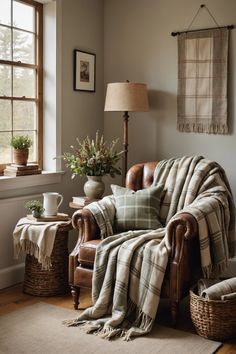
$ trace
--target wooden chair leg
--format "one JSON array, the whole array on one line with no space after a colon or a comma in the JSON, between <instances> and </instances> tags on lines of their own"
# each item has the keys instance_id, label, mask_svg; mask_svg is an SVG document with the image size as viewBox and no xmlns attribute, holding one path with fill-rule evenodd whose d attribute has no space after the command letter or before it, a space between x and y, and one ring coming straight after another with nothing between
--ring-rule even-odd
<instances>
[{"instance_id":1,"label":"wooden chair leg","mask_svg":"<svg viewBox=\"0 0 236 354\"><path fill-rule=\"evenodd\" d=\"M80 289L79 287L71 286L71 292L73 300L74 309L77 310L78 310L79 302Z\"/></svg>"},{"instance_id":2,"label":"wooden chair leg","mask_svg":"<svg viewBox=\"0 0 236 354\"><path fill-rule=\"evenodd\" d=\"M172 323L173 328L174 327L176 327L178 314L179 310L179 302L175 300L171 300L170 302Z\"/></svg>"}]
</instances>

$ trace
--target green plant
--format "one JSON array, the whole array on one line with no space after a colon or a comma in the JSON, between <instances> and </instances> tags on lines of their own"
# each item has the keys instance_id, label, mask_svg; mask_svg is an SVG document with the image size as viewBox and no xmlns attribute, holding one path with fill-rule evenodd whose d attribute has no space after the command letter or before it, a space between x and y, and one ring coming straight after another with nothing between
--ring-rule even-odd
<instances>
[{"instance_id":1,"label":"green plant","mask_svg":"<svg viewBox=\"0 0 236 354\"><path fill-rule=\"evenodd\" d=\"M24 136L23 135L19 135L17 136L13 136L10 143L11 146L16 149L27 149L31 147L32 145L32 140L28 135Z\"/></svg>"},{"instance_id":2,"label":"green plant","mask_svg":"<svg viewBox=\"0 0 236 354\"><path fill-rule=\"evenodd\" d=\"M99 137L99 133L97 131L95 140L91 139L87 136L82 142L77 138L78 147L71 146L73 153L65 152L61 157L66 163L66 167L70 168L72 172L72 179L75 175L88 176L100 176L109 175L113 178L116 174L120 175L121 171L120 167L114 167L120 159L123 151L117 152L113 150L118 141L118 139L113 140L108 146L103 136Z\"/></svg>"},{"instance_id":3,"label":"green plant","mask_svg":"<svg viewBox=\"0 0 236 354\"><path fill-rule=\"evenodd\" d=\"M43 213L44 209L43 204L38 200L31 200L29 201L25 204L25 206L26 208L31 211L35 211L39 213Z\"/></svg>"}]
</instances>

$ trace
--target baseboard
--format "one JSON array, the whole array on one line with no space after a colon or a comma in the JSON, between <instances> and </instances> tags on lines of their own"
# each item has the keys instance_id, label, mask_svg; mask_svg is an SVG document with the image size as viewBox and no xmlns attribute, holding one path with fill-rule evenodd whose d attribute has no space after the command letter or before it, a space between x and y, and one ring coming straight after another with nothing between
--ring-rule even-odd
<instances>
[{"instance_id":1,"label":"baseboard","mask_svg":"<svg viewBox=\"0 0 236 354\"><path fill-rule=\"evenodd\" d=\"M25 264L23 263L16 265L2 269L0 271L0 289L3 289L14 285L18 283L23 281L24 277L24 272Z\"/></svg>"}]
</instances>

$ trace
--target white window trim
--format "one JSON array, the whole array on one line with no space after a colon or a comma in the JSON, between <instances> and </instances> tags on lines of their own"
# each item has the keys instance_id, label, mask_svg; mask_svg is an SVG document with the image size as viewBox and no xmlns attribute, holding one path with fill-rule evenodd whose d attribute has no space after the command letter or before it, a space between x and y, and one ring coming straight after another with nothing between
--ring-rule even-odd
<instances>
[{"instance_id":1,"label":"white window trim","mask_svg":"<svg viewBox=\"0 0 236 354\"><path fill-rule=\"evenodd\" d=\"M47 185L51 184L60 183L62 178L62 175L65 173L62 171L43 171L42 174L26 176L10 177L6 176L0 177L0 192L6 191L9 190L14 190L23 188L36 187L40 185Z\"/></svg>"}]
</instances>

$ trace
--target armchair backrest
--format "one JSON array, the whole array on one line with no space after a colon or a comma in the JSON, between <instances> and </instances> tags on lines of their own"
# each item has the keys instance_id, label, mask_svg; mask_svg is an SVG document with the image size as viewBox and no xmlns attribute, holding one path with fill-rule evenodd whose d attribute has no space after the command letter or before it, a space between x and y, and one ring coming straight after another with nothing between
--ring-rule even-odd
<instances>
[{"instance_id":1,"label":"armchair backrest","mask_svg":"<svg viewBox=\"0 0 236 354\"><path fill-rule=\"evenodd\" d=\"M138 190L149 187L152 184L153 180L153 175L155 168L157 164L157 161L152 161L154 162L149 162L136 164L131 167L128 171L126 177L126 187L134 190Z\"/></svg>"}]
</instances>

